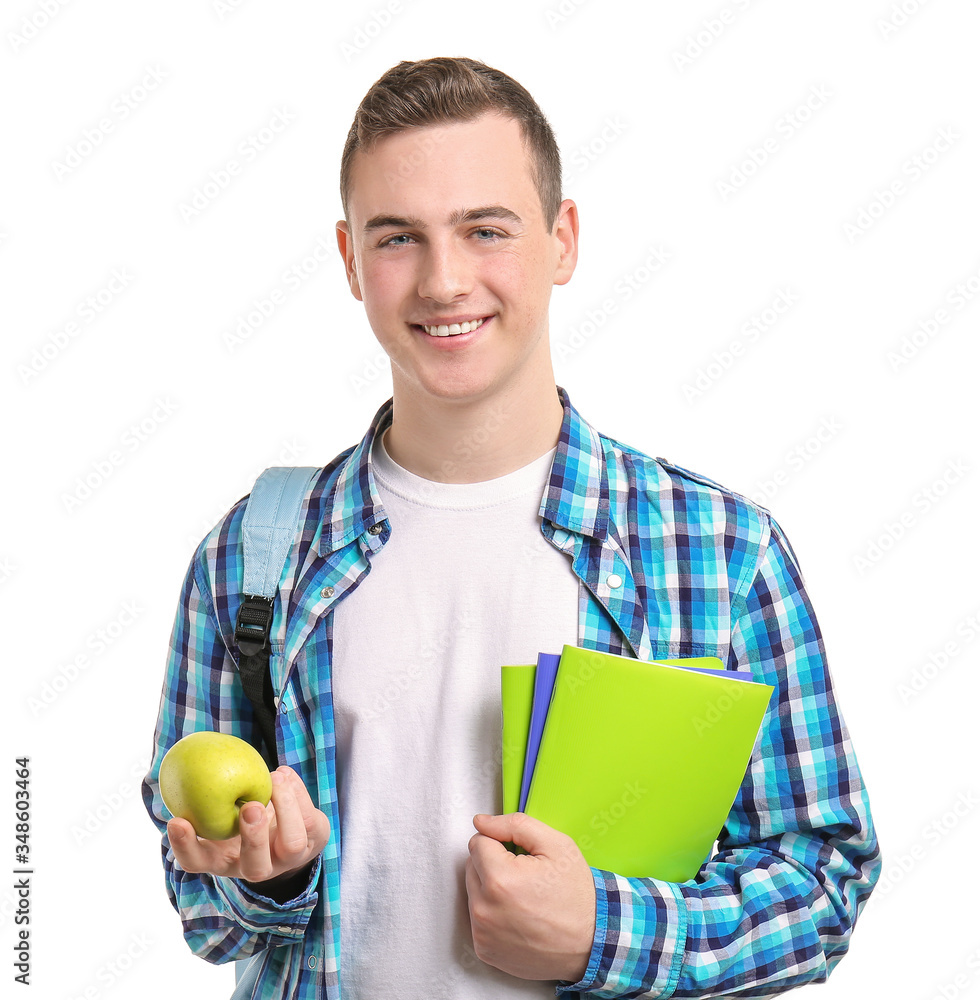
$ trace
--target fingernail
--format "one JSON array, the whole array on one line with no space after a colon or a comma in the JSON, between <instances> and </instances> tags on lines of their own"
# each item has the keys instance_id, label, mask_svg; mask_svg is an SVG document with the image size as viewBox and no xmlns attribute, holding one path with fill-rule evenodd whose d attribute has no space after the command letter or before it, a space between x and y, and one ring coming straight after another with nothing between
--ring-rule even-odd
<instances>
[{"instance_id":1,"label":"fingernail","mask_svg":"<svg viewBox=\"0 0 980 1000\"><path fill-rule=\"evenodd\" d=\"M254 824L259 822L262 814L262 810L260 806L254 804L250 804L242 810L242 817L247 824Z\"/></svg>"}]
</instances>

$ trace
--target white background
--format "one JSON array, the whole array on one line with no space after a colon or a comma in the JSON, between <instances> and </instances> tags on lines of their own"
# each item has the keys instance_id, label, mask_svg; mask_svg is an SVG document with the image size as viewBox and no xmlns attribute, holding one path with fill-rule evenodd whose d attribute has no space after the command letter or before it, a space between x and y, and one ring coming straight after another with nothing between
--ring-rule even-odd
<instances>
[{"instance_id":1,"label":"white background","mask_svg":"<svg viewBox=\"0 0 980 1000\"><path fill-rule=\"evenodd\" d=\"M564 154L566 191L581 211L581 252L577 273L551 300L556 378L585 417L606 434L705 474L768 505L793 541L824 633L838 696L856 746L885 854L885 875L854 932L851 951L818 994L824 1000L872 995L922 999L980 996L980 932L974 910L980 782L976 746L980 596L977 585L977 328L980 291L977 6L968 0L869 0L658 3L577 0L463 5L445 0L326 4L256 0L157 4L10 0L0 14L0 258L5 490L0 552L7 690L1 761L0 871L13 871L13 757L30 754L33 774L33 997L227 996L233 974L190 955L165 893L156 832L140 800L178 588L195 544L267 464L322 464L359 439L390 388L390 375L335 250L340 153L357 104L372 82L398 60L461 54L481 59L522 81L551 120ZM226 336L304 260L303 280L233 348ZM0 881L3 990L12 979L13 874ZM248 160L240 149L278 115L289 123ZM234 159L241 168L224 188L214 182ZM744 328L756 316L762 329L751 341ZM181 216L197 192L202 211Z\"/></svg>"}]
</instances>

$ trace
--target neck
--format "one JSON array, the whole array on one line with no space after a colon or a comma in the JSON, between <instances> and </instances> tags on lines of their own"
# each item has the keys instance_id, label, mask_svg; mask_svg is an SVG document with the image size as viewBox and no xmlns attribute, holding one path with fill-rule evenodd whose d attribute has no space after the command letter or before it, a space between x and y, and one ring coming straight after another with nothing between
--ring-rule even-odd
<instances>
[{"instance_id":1,"label":"neck","mask_svg":"<svg viewBox=\"0 0 980 1000\"><path fill-rule=\"evenodd\" d=\"M433 481L449 483L474 483L499 478L529 464L557 445L564 413L552 373L548 372L548 380L531 386L511 387L475 400L436 400L394 392L392 423L384 439L385 447L393 461L414 474Z\"/></svg>"}]
</instances>

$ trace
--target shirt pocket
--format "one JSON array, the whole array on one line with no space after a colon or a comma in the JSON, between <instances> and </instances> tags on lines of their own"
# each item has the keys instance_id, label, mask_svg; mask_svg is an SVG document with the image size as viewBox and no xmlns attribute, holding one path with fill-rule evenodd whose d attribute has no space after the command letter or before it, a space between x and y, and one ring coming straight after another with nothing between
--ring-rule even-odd
<instances>
[{"instance_id":1,"label":"shirt pocket","mask_svg":"<svg viewBox=\"0 0 980 1000\"><path fill-rule=\"evenodd\" d=\"M718 657L726 669L736 669L736 664L729 663L730 655L730 644L712 644L685 639L672 641L654 638L651 644L651 660L668 659L684 659L708 657Z\"/></svg>"}]
</instances>

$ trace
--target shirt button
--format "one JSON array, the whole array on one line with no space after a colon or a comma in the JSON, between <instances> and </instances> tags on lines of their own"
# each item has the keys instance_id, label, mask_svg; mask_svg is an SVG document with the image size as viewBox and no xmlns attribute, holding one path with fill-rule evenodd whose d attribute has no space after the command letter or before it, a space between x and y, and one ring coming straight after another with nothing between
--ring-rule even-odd
<instances>
[{"instance_id":1,"label":"shirt button","mask_svg":"<svg viewBox=\"0 0 980 1000\"><path fill-rule=\"evenodd\" d=\"M323 588L320 593L322 598L328 599L334 597L334 587L328 586Z\"/></svg>"},{"instance_id":2,"label":"shirt button","mask_svg":"<svg viewBox=\"0 0 980 1000\"><path fill-rule=\"evenodd\" d=\"M316 968L317 961L315 956L310 955L307 962L308 967L312 970Z\"/></svg>"},{"instance_id":3,"label":"shirt button","mask_svg":"<svg viewBox=\"0 0 980 1000\"><path fill-rule=\"evenodd\" d=\"M623 581L622 577L616 574L611 574L607 579L608 586L612 589L617 589L623 585Z\"/></svg>"},{"instance_id":4,"label":"shirt button","mask_svg":"<svg viewBox=\"0 0 980 1000\"><path fill-rule=\"evenodd\" d=\"M377 535L381 533L383 529L383 523L378 523L371 526L368 530L369 533L373 535Z\"/></svg>"}]
</instances>

